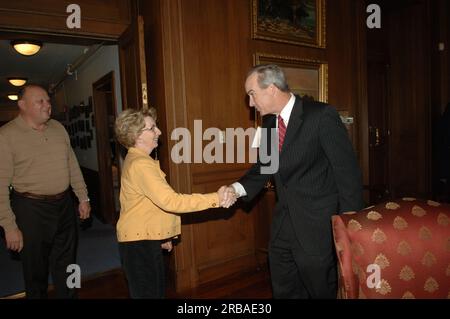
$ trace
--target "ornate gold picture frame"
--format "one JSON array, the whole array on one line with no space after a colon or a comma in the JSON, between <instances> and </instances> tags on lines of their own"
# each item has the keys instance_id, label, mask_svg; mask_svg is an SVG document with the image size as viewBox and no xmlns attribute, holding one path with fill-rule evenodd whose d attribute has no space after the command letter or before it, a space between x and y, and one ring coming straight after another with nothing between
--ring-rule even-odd
<instances>
[{"instance_id":1,"label":"ornate gold picture frame","mask_svg":"<svg viewBox=\"0 0 450 319\"><path fill-rule=\"evenodd\" d=\"M325 0L297 0L293 1L279 0L251 0L252 24L252 38L309 46L322 48L326 48L326 29Z\"/></svg>"},{"instance_id":2,"label":"ornate gold picture frame","mask_svg":"<svg viewBox=\"0 0 450 319\"><path fill-rule=\"evenodd\" d=\"M256 53L254 56L254 65L267 64L275 64L281 67L285 73L287 81L292 92L305 98L323 102L328 102L328 65L326 62L315 60L301 59L292 57L273 55L261 53Z\"/></svg>"}]
</instances>

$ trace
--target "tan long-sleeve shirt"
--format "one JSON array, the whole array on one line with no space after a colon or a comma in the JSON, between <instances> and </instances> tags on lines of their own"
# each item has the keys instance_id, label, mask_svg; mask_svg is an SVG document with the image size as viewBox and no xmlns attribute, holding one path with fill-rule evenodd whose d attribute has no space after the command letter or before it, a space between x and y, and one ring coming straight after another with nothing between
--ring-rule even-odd
<instances>
[{"instance_id":1,"label":"tan long-sleeve shirt","mask_svg":"<svg viewBox=\"0 0 450 319\"><path fill-rule=\"evenodd\" d=\"M42 132L31 128L20 115L0 128L0 224L6 231L16 228L15 216L10 206L9 197L9 185L19 192L28 192L43 195L53 195L65 191L70 185L80 201L87 200L87 189L75 155L71 147L69 137L63 126L55 120L49 120L46 127Z\"/></svg>"},{"instance_id":2,"label":"tan long-sleeve shirt","mask_svg":"<svg viewBox=\"0 0 450 319\"><path fill-rule=\"evenodd\" d=\"M119 220L117 224L117 236L119 242L166 239L180 234L181 230L180 217L172 213L183 213L199 211L219 207L219 198L217 193L201 194L177 194L166 181L164 172L160 169L159 162L154 160L141 150L132 147L128 151L122 170L120 197L121 210Z\"/></svg>"}]
</instances>

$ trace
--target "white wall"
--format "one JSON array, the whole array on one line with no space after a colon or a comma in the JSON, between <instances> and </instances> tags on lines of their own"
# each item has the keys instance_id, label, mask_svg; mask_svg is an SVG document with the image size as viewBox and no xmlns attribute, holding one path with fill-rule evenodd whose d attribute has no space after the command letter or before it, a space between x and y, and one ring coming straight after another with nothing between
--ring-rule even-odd
<instances>
[{"instance_id":1,"label":"white wall","mask_svg":"<svg viewBox=\"0 0 450 319\"><path fill-rule=\"evenodd\" d=\"M72 76L64 81L63 86L65 91L66 103L70 108L79 104L83 101L85 105L88 105L88 98L93 96L92 84L108 73L114 70L115 95L117 112L120 113L122 109L121 89L118 50L118 45L108 45L101 48L92 56L77 70L77 74ZM93 170L98 171L97 150L95 128L93 128L94 136L90 149L82 149L78 147L73 148L76 154L80 165ZM80 118L84 118L83 114Z\"/></svg>"}]
</instances>

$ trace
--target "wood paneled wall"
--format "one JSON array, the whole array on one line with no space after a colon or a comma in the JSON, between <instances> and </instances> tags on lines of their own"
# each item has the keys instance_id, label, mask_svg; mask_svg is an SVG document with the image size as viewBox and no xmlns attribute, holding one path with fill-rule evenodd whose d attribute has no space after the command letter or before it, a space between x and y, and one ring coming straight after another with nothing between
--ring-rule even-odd
<instances>
[{"instance_id":1,"label":"wood paneled wall","mask_svg":"<svg viewBox=\"0 0 450 319\"><path fill-rule=\"evenodd\" d=\"M167 172L172 186L179 192L207 192L216 191L221 185L230 183L244 173L249 164L174 164L170 159L170 152L175 142L170 139L171 132L178 127L185 127L194 133L194 120L202 120L203 130L209 127L224 129L228 127L249 127L254 125L251 112L245 103L245 93L243 89L244 76L252 61L245 34L245 25L250 8L239 1L184 1L171 0L165 1L141 2L141 11L146 23L147 56L149 77L149 95L151 103L156 106L160 115L160 125L165 135L163 146L160 150L161 165ZM242 209L226 210L219 209L183 216L182 238L175 251L175 257L171 264L176 280L177 289L196 286L200 283L218 278L255 264L253 216Z\"/></svg>"},{"instance_id":2,"label":"wood paneled wall","mask_svg":"<svg viewBox=\"0 0 450 319\"><path fill-rule=\"evenodd\" d=\"M446 0L437 0L432 2L431 10L432 20L432 39L431 62L431 106L432 104L431 117L432 129L434 129L440 117L443 113L447 104L450 103L450 2ZM439 158L437 152L434 150L432 162L432 173L433 195L437 195L440 191L439 186ZM444 50L440 52L439 47L440 42L444 45ZM435 142L438 140L439 136L433 136Z\"/></svg>"},{"instance_id":3,"label":"wood paneled wall","mask_svg":"<svg viewBox=\"0 0 450 319\"><path fill-rule=\"evenodd\" d=\"M99 0L85 0L69 1L47 0L34 1L24 0L8 1L10 0L0 0L0 29L6 30L39 32L57 34L64 34L74 36L92 36L98 38L110 38L117 39L131 22L132 12L136 7L133 0L111 0L107 1ZM69 29L66 24L67 17L71 14L66 12L67 6L73 3L79 4L81 11L81 29Z\"/></svg>"},{"instance_id":4,"label":"wood paneled wall","mask_svg":"<svg viewBox=\"0 0 450 319\"><path fill-rule=\"evenodd\" d=\"M194 134L194 120L202 120L203 131L209 127L216 127L222 130L239 127L246 128L255 126L254 110L249 108L243 85L247 71L253 64L254 53L263 53L294 58L326 61L329 65L329 102L354 117L356 122L355 110L358 103L358 95L354 93L358 85L353 62L356 54L353 32L356 10L352 0L327 1L326 11L327 21L327 48L324 49L251 39L251 0L157 0L153 1L141 1L139 9L145 20L145 26L150 102L158 109L161 128L165 136L160 151L161 166L167 172L171 185L179 192L214 192L220 185L232 183L245 172L250 164L225 164L211 163L174 164L170 159L171 149L176 142L170 139L171 132L177 127L186 127ZM246 267L254 266L256 262L256 252L260 239L267 235L254 228L268 228L269 221L261 223L258 205L239 207L228 210L214 210L183 216L182 235L171 264L176 286L178 290L218 278ZM357 130L351 129L352 138L356 141Z\"/></svg>"},{"instance_id":5,"label":"wood paneled wall","mask_svg":"<svg viewBox=\"0 0 450 319\"><path fill-rule=\"evenodd\" d=\"M445 108L446 104L450 102L450 2L446 0L436 0L431 2L432 28L432 38L431 63L432 73L431 77L432 103L432 119L435 120L442 114ZM440 42L444 45L444 50L441 52L438 48Z\"/></svg>"}]
</instances>

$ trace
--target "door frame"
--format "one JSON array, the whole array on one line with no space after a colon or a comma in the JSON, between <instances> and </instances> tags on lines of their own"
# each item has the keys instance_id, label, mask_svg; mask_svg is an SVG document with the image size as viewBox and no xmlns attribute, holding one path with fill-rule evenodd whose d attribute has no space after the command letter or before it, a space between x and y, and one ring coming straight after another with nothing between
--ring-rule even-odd
<instances>
[{"instance_id":1,"label":"door frame","mask_svg":"<svg viewBox=\"0 0 450 319\"><path fill-rule=\"evenodd\" d=\"M111 172L112 163L111 160L111 152L109 131L108 114L105 101L102 95L100 88L109 83L111 86L111 91L114 114L115 119L117 116L117 108L115 86L115 72L111 71L103 76L92 84L93 102L94 118L96 130L97 154L100 194L99 192L101 212L97 212L102 215L107 222L114 225L118 219L117 211L115 206L113 178ZM116 146L115 155L118 156L118 149ZM120 178L120 165L118 168L118 175Z\"/></svg>"}]
</instances>

